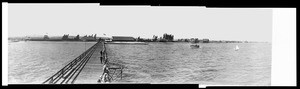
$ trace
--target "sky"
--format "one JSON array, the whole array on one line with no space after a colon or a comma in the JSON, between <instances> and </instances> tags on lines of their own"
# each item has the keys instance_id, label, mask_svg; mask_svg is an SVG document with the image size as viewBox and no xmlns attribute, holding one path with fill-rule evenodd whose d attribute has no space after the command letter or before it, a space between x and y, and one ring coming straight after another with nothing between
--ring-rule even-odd
<instances>
[{"instance_id":1,"label":"sky","mask_svg":"<svg viewBox=\"0 0 300 89\"><path fill-rule=\"evenodd\" d=\"M129 7L123 6L99 6L99 4L8 4L8 37L23 36L42 36L47 33L50 36L61 36L64 34L68 34L76 36L77 34L81 35L86 35L97 34L97 36L104 36L103 33L107 36L129 36L145 38L152 38L154 34L161 37L164 33L173 34L175 39L186 38L207 38L213 40L223 40L256 41L263 41L272 42L272 9L255 9L243 8L245 9L237 8L215 8L193 7L166 7L134 6Z\"/></svg>"}]
</instances>

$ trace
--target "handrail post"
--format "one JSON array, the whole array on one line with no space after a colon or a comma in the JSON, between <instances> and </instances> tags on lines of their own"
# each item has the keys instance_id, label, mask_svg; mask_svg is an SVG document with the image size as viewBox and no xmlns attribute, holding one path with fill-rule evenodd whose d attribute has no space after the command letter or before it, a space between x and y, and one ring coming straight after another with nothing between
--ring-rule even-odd
<instances>
[{"instance_id":1,"label":"handrail post","mask_svg":"<svg viewBox=\"0 0 300 89\"><path fill-rule=\"evenodd\" d=\"M64 72L64 67L61 72L62 78L65 79Z\"/></svg>"},{"instance_id":2,"label":"handrail post","mask_svg":"<svg viewBox=\"0 0 300 89\"><path fill-rule=\"evenodd\" d=\"M122 79L123 67L121 67L121 81Z\"/></svg>"},{"instance_id":3,"label":"handrail post","mask_svg":"<svg viewBox=\"0 0 300 89\"><path fill-rule=\"evenodd\" d=\"M53 82L53 78L52 76L49 82L49 84L52 84Z\"/></svg>"},{"instance_id":4,"label":"handrail post","mask_svg":"<svg viewBox=\"0 0 300 89\"><path fill-rule=\"evenodd\" d=\"M73 68L74 64L75 61L76 63L76 58L73 63L72 61L70 67L71 65L71 70Z\"/></svg>"}]
</instances>

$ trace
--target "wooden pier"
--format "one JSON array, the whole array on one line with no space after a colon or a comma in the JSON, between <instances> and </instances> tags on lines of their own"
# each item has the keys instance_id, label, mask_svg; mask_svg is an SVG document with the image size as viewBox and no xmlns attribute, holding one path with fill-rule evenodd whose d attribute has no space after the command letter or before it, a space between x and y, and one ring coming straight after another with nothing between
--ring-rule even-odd
<instances>
[{"instance_id":1,"label":"wooden pier","mask_svg":"<svg viewBox=\"0 0 300 89\"><path fill-rule=\"evenodd\" d=\"M106 52L105 43L106 42L100 41L98 42L83 53L65 66L63 68L43 82L43 84L95 84L105 82L109 82L113 81L111 80L113 76L114 75L118 76L122 78L122 75L123 67L117 65L113 63L109 63ZM119 74L115 74L115 73L118 69L120 72ZM111 74L110 71L114 71ZM104 70L107 69L107 71ZM105 81L108 80L110 81Z\"/></svg>"},{"instance_id":2,"label":"wooden pier","mask_svg":"<svg viewBox=\"0 0 300 89\"><path fill-rule=\"evenodd\" d=\"M100 60L100 55L101 57L100 50L101 52L104 48L102 47L104 46L103 42L99 44L98 43L99 47L96 48L94 53L93 54L90 59L84 67L80 74L79 75L77 79L74 83L77 84L86 84L84 83L93 84L98 82L96 81L100 78L99 77L103 72L103 65Z\"/></svg>"}]
</instances>

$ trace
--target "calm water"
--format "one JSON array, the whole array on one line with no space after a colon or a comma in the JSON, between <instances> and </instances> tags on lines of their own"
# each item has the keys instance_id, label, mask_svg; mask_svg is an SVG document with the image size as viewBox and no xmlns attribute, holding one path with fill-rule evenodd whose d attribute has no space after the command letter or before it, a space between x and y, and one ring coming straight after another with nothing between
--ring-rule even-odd
<instances>
[{"instance_id":1,"label":"calm water","mask_svg":"<svg viewBox=\"0 0 300 89\"><path fill-rule=\"evenodd\" d=\"M107 45L109 60L123 65L127 68L124 71L123 80L117 82L134 83L186 83L209 84L222 84L245 85L270 85L271 79L271 44L265 43L215 43L201 44L201 49L194 49L190 48L189 43L149 43L149 45L125 45L111 44ZM8 73L9 79L8 84L19 83L35 83L39 84L55 73L72 60L81 54L85 49L85 44L87 49L92 46L96 42L45 42L36 42L33 41L29 42L17 42L9 43L8 54L9 69ZM234 51L235 45L239 46L240 50Z\"/></svg>"},{"instance_id":2,"label":"calm water","mask_svg":"<svg viewBox=\"0 0 300 89\"><path fill-rule=\"evenodd\" d=\"M185 83L210 84L214 84L245 85L271 85L271 43L216 43L200 44L201 48L197 49L190 48L190 43L149 43L149 45L130 45L110 44L106 47L108 47L108 55L111 61L124 65L126 68L124 72L123 80L119 80L118 82L133 83ZM237 44L241 48L237 51L233 50Z\"/></svg>"},{"instance_id":3,"label":"calm water","mask_svg":"<svg viewBox=\"0 0 300 89\"><path fill-rule=\"evenodd\" d=\"M59 70L72 60L74 59L82 53L85 51L85 45L87 50L91 46L96 43L94 42L66 42L60 41L56 42L38 41L31 41L23 42L25 41L22 41L18 42L9 42L8 45L8 82L9 84L20 83L24 84L29 83L40 84Z\"/></svg>"}]
</instances>

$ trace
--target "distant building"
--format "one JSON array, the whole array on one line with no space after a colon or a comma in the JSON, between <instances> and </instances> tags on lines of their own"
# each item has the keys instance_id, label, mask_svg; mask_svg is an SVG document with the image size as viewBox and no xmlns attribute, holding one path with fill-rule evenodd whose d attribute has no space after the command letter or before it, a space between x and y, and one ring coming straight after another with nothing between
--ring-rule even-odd
<instances>
[{"instance_id":1,"label":"distant building","mask_svg":"<svg viewBox=\"0 0 300 89\"><path fill-rule=\"evenodd\" d=\"M100 40L101 40L104 41L102 40L107 41L111 41L113 40L109 37L98 37L95 39Z\"/></svg>"},{"instance_id":2,"label":"distant building","mask_svg":"<svg viewBox=\"0 0 300 89\"><path fill-rule=\"evenodd\" d=\"M203 39L203 43L209 43L209 39Z\"/></svg>"},{"instance_id":3,"label":"distant building","mask_svg":"<svg viewBox=\"0 0 300 89\"><path fill-rule=\"evenodd\" d=\"M69 34L65 35L64 34L62 38L60 38L64 41L76 41L74 40L78 41L79 39L79 35L75 36L69 36Z\"/></svg>"},{"instance_id":4,"label":"distant building","mask_svg":"<svg viewBox=\"0 0 300 89\"><path fill-rule=\"evenodd\" d=\"M132 37L128 36L112 36L112 41L134 41L136 40Z\"/></svg>"},{"instance_id":5,"label":"distant building","mask_svg":"<svg viewBox=\"0 0 300 89\"><path fill-rule=\"evenodd\" d=\"M29 37L29 40L32 41L44 41L44 37Z\"/></svg>"},{"instance_id":6,"label":"distant building","mask_svg":"<svg viewBox=\"0 0 300 89\"><path fill-rule=\"evenodd\" d=\"M199 38L192 38L190 39L191 43L199 43L201 41L197 39Z\"/></svg>"},{"instance_id":7,"label":"distant building","mask_svg":"<svg viewBox=\"0 0 300 89\"><path fill-rule=\"evenodd\" d=\"M87 36L87 35L83 37L80 39L83 41L96 41L96 39L93 35Z\"/></svg>"},{"instance_id":8,"label":"distant building","mask_svg":"<svg viewBox=\"0 0 300 89\"><path fill-rule=\"evenodd\" d=\"M49 41L62 41L62 37L50 37Z\"/></svg>"},{"instance_id":9,"label":"distant building","mask_svg":"<svg viewBox=\"0 0 300 89\"><path fill-rule=\"evenodd\" d=\"M77 37L75 36L68 36L68 39L75 39Z\"/></svg>"}]
</instances>

